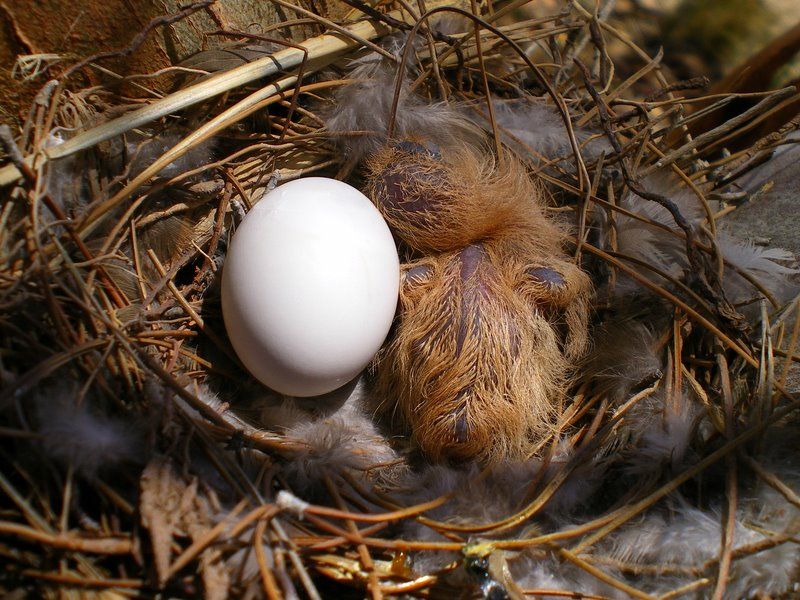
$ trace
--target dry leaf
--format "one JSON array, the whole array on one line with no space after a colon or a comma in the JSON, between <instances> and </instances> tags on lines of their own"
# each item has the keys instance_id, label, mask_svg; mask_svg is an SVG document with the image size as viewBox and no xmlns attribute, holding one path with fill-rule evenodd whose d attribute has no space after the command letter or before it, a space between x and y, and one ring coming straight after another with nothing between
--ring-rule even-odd
<instances>
[{"instance_id":1,"label":"dry leaf","mask_svg":"<svg viewBox=\"0 0 800 600\"><path fill-rule=\"evenodd\" d=\"M169 460L164 458L154 458L145 469L140 480L141 491L140 510L143 525L150 533L159 587L166 583L171 563L173 539L177 537L190 537L193 543L203 538L213 526L212 515L208 499L198 493L196 479L187 482L178 474ZM200 554L199 565L206 600L222 600L228 596L229 575L220 553L214 546L210 546Z\"/></svg>"},{"instance_id":2,"label":"dry leaf","mask_svg":"<svg viewBox=\"0 0 800 600\"><path fill-rule=\"evenodd\" d=\"M187 486L176 476L169 460L162 458L154 458L143 471L140 481L141 492L140 503L140 512L143 525L150 533L159 586L164 585L171 560L171 548L174 531L180 517L179 510Z\"/></svg>"}]
</instances>

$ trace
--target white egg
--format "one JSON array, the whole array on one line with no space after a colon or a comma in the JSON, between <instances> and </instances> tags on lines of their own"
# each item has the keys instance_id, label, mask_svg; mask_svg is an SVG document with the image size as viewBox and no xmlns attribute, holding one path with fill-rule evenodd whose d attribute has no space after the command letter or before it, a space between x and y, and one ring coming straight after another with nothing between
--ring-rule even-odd
<instances>
[{"instance_id":1,"label":"white egg","mask_svg":"<svg viewBox=\"0 0 800 600\"><path fill-rule=\"evenodd\" d=\"M356 377L375 355L387 335L395 313L399 286L399 261L393 238L381 215L365 195L345 183L328 178L312 177L289 182L268 193L245 217L234 234L223 268L222 287L223 316L232 346L247 369L266 386L289 396L312 396L330 392Z\"/></svg>"}]
</instances>

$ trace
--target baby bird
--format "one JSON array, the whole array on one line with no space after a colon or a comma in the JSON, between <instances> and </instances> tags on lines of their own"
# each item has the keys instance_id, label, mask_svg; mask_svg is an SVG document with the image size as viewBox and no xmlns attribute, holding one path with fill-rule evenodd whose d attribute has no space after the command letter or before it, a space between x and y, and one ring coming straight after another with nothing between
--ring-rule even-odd
<instances>
[{"instance_id":1,"label":"baby bird","mask_svg":"<svg viewBox=\"0 0 800 600\"><path fill-rule=\"evenodd\" d=\"M543 212L544 191L533 182L523 166L512 158L497 160L468 146L445 151L420 139L387 144L367 158L368 192L410 259L403 265L398 318L392 333L373 366L377 394L393 404L383 406L403 422L428 460L459 462L474 460L484 463L526 458L553 428L559 402L569 379L571 367L586 351L588 307L591 289L589 277L564 255L566 232Z\"/></svg>"}]
</instances>

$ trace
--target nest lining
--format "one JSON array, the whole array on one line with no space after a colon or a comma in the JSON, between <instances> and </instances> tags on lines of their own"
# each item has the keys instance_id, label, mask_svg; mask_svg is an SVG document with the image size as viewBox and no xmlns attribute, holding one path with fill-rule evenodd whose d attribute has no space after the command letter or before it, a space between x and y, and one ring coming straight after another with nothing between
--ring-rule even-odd
<instances>
[{"instance_id":1,"label":"nest lining","mask_svg":"<svg viewBox=\"0 0 800 600\"><path fill-rule=\"evenodd\" d=\"M315 61L303 66L302 77L260 59L237 68L242 80L221 103L205 102L219 78L191 80L168 100L182 100L180 117L166 119L159 102L111 120L107 108L126 103L119 89L79 90L46 85L21 135L4 140L20 153L3 170L2 247L3 507L4 587L51 595L60 590L136 595L280 597L340 595L346 587L374 597L504 593L509 597L581 594L585 597L726 596L790 593L799 572L795 400L786 387L798 334L791 256L736 241L717 222L739 177L779 145L786 129L734 155L719 155L719 143L748 130L745 118L687 137L694 99L684 100L653 63L621 48L612 16L600 21L574 4L567 13L505 22L483 13L476 39L471 21L458 14L421 33L400 79L362 39L402 31L380 51L398 59L415 18L403 11L343 25L351 34L309 40ZM360 159L378 147L390 120L399 138L423 131L443 145L466 143L517 156L554 194L553 212L575 224L575 252L595 282L594 348L560 407L558 427L528 460L492 466L425 464L404 435L389 436L366 409L370 393L363 383L320 404L275 396L247 379L225 338L218 302L218 277L228 239L247 210L275 184L314 172L362 183ZM534 57L553 92L487 21ZM752 111L768 113L788 96L782 90L762 97ZM287 48L282 56L284 69L299 65L301 52ZM575 129L565 134L567 110Z\"/></svg>"}]
</instances>

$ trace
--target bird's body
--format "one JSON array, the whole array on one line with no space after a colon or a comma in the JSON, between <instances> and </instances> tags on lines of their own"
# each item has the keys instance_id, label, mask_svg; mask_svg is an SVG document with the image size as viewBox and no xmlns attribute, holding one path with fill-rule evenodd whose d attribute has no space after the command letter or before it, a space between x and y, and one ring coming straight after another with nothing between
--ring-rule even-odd
<instances>
[{"instance_id":1,"label":"bird's body","mask_svg":"<svg viewBox=\"0 0 800 600\"><path fill-rule=\"evenodd\" d=\"M376 383L387 405L410 429L412 436L426 456L434 460L480 460L484 462L528 456L552 428L557 407L575 360L583 354L587 343L587 310L591 287L587 276L564 255L565 232L544 212L543 191L535 185L522 166L510 159L498 164L472 150L461 149L446 157L438 150L409 141L380 149L370 158L371 196L411 258L403 267L398 321L393 334L375 363Z\"/></svg>"}]
</instances>

